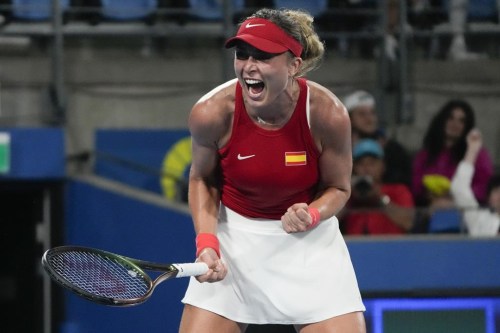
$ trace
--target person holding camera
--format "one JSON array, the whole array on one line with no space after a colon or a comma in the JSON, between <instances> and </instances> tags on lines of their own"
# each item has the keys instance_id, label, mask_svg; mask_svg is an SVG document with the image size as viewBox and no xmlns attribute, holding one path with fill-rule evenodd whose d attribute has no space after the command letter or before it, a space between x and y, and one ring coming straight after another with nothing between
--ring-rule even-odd
<instances>
[{"instance_id":1,"label":"person holding camera","mask_svg":"<svg viewBox=\"0 0 500 333\"><path fill-rule=\"evenodd\" d=\"M384 183L383 176L385 171L384 152L381 146L377 141L370 139L359 140L353 149L353 164L352 193L342 218L343 233L352 235L359 234L404 234L412 228L414 216L414 204L412 194L406 184Z\"/></svg>"},{"instance_id":2,"label":"person holding camera","mask_svg":"<svg viewBox=\"0 0 500 333\"><path fill-rule=\"evenodd\" d=\"M410 189L411 183L411 174L412 160L411 155L403 145L393 137L389 137L386 132L381 126L378 114L376 101L374 96L368 92L363 90L359 90L346 95L343 101L351 119L352 135L352 140L353 148L360 140L367 139L372 139L378 142L384 150L384 161L385 165L384 182L389 183L401 183L406 184Z\"/></svg>"}]
</instances>

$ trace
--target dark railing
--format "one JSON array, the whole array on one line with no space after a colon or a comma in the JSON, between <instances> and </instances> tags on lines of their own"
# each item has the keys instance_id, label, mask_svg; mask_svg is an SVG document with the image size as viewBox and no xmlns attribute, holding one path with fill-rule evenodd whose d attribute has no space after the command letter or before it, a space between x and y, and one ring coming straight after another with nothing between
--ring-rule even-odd
<instances>
[{"instance_id":1,"label":"dark railing","mask_svg":"<svg viewBox=\"0 0 500 333\"><path fill-rule=\"evenodd\" d=\"M87 36L95 37L120 36L166 37L173 36L189 37L198 36L221 39L233 34L238 21L259 7L250 6L236 12L230 0L224 0L219 19L204 20L194 15L187 1L161 0L158 7L153 10L141 20L115 20L104 18L102 7L91 5L97 1L72 0L70 6L61 6L58 1L53 1L51 7L52 14L45 21L21 22L12 15L13 6L0 0L0 11L4 16L4 21L0 29L0 36L23 37L28 36L52 39L52 81L50 87L54 124L65 124L67 99L64 67L65 39L70 37ZM371 43L371 56L376 63L377 75L374 92L377 97L378 109L393 111L394 115L387 119L381 119L383 125L388 128L413 122L414 116L414 88L411 84L412 80L412 61L414 56L410 49L417 42L424 40L432 44L428 55L437 56L436 46L442 37L449 37L452 33L451 29L446 29L447 13L444 8L428 8L421 12L407 6L407 1L390 2L397 4L400 17L395 37L399 45L398 59L389 59L385 53L389 21L387 9L390 0L372 1L375 5L365 8L350 8L340 5L346 1L329 1L329 7L320 15L316 17L317 29L321 38L333 41L334 47L341 48L358 41ZM492 22L479 28L472 24L465 30L466 34L486 36L500 36L500 25ZM221 58L225 60L221 75L223 79L230 79L233 75L228 52L223 52ZM261 2L248 0L244 2L254 5ZM396 101L392 107L386 107L392 101ZM373 49L379 49L378 54L373 54ZM412 30L406 30L410 23ZM354 56L350 53L344 56Z\"/></svg>"}]
</instances>

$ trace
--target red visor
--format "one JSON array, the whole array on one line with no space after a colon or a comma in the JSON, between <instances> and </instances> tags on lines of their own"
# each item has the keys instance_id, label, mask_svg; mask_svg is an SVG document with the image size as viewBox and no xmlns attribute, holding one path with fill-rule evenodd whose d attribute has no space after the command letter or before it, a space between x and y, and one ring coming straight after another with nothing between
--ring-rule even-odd
<instances>
[{"instance_id":1,"label":"red visor","mask_svg":"<svg viewBox=\"0 0 500 333\"><path fill-rule=\"evenodd\" d=\"M242 23L236 35L225 42L225 47L230 48L234 46L237 41L243 41L262 51L269 53L282 53L290 50L296 57L300 57L303 48L300 43L275 24L265 19L259 18L253 18L247 20Z\"/></svg>"}]
</instances>

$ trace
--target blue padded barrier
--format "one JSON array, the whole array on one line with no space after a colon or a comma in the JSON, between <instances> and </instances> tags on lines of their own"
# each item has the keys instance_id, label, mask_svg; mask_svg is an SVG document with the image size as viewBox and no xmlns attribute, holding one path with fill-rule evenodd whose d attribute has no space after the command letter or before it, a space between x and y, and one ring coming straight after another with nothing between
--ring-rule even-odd
<instances>
[{"instance_id":1,"label":"blue padded barrier","mask_svg":"<svg viewBox=\"0 0 500 333\"><path fill-rule=\"evenodd\" d=\"M500 238L470 238L466 236L435 236L428 235L415 237L345 237L361 290L368 304L373 295L384 297L407 297L413 295L463 295L466 291L468 295L500 294ZM68 184L66 207L66 243L96 247L130 256L159 262L180 261L194 260L194 232L190 215L138 200L99 188L84 182L72 180ZM127 308L114 308L95 304L71 294L66 294L65 320L58 333L79 333L96 332L119 333L145 332L152 333L177 333L182 309L181 299L187 285L187 278L166 282L158 287L150 300L139 306ZM369 319L371 309L367 307Z\"/></svg>"},{"instance_id":2,"label":"blue padded barrier","mask_svg":"<svg viewBox=\"0 0 500 333\"><path fill-rule=\"evenodd\" d=\"M69 181L67 186L65 244L81 245L99 248L139 259L163 263L182 262L190 262L195 259L194 230L190 216L185 213L138 200L79 181ZM172 333L177 332L182 309L181 299L187 286L188 278L170 280L159 285L149 300L138 306L123 308L117 308L96 304L69 293L65 293L65 319L58 332L62 333L115 332L153 332Z\"/></svg>"},{"instance_id":3,"label":"blue padded barrier","mask_svg":"<svg viewBox=\"0 0 500 333\"><path fill-rule=\"evenodd\" d=\"M56 179L65 177L65 154L64 131L60 128L0 128L0 132L7 134L10 138L9 167L7 172L0 174L0 179Z\"/></svg>"}]
</instances>

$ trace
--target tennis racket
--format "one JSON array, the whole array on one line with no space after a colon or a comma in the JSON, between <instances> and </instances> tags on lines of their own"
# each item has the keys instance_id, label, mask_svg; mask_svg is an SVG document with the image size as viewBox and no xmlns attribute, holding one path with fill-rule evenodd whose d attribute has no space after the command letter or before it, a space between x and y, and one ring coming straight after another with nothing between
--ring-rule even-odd
<instances>
[{"instance_id":1,"label":"tennis racket","mask_svg":"<svg viewBox=\"0 0 500 333\"><path fill-rule=\"evenodd\" d=\"M47 250L42 257L42 265L47 273L55 282L80 296L97 303L115 306L124 306L140 304L146 301L152 294L156 286L168 279L201 275L208 271L208 266L204 263L170 264L160 264L134 259L97 249L77 246L62 246ZM153 280L144 270L165 272Z\"/></svg>"}]
</instances>

